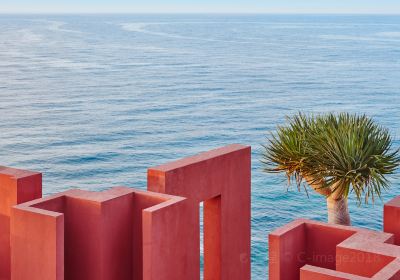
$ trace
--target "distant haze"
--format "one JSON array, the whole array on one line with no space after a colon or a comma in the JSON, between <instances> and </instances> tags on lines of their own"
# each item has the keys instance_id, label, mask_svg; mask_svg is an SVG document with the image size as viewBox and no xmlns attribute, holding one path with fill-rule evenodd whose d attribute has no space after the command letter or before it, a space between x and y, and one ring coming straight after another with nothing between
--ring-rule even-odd
<instances>
[{"instance_id":1,"label":"distant haze","mask_svg":"<svg viewBox=\"0 0 400 280\"><path fill-rule=\"evenodd\" d=\"M167 1L163 0L112 0L60 0L56 1L52 0L1 0L0 7L0 13L327 13L366 14L400 14L400 0L274 0L216 0L171 0Z\"/></svg>"}]
</instances>

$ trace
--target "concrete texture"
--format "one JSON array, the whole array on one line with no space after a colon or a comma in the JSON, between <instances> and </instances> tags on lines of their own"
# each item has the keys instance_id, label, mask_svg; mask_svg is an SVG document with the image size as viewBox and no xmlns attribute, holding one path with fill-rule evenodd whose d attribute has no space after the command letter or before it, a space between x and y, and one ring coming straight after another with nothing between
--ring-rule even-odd
<instances>
[{"instance_id":1,"label":"concrete texture","mask_svg":"<svg viewBox=\"0 0 400 280\"><path fill-rule=\"evenodd\" d=\"M204 200L205 260L205 279L210 280L215 279L250 280L250 147L238 145L232 145L154 168L149 169L148 192L125 187L117 187L101 192L71 190L41 199L41 185L33 184L32 178L28 185L34 189L30 192L23 188L19 198L11 203L2 202L2 206L7 210L8 220L7 244L11 249L11 262L3 266L13 272L0 280L116 280L133 279L156 280L196 280L200 278L199 253L199 203ZM39 176L21 170L19 176ZM3 200L7 201L14 196L4 192ZM0 247L2 253L7 252ZM5 169L9 174L11 169Z\"/></svg>"},{"instance_id":2,"label":"concrete texture","mask_svg":"<svg viewBox=\"0 0 400 280\"><path fill-rule=\"evenodd\" d=\"M174 268L177 275L184 275L187 268L179 264L175 257L185 257L186 251L182 248L166 246L167 240L182 240L190 238L182 224L173 219L187 214L184 198L136 190L125 187L117 187L103 192L93 192L73 190L21 204L13 208L11 230L12 260L12 280L28 279L32 280L69 279L79 280L132 279L172 279L172 275L165 273L165 267ZM166 250L170 255L161 262L157 262Z\"/></svg>"},{"instance_id":3,"label":"concrete texture","mask_svg":"<svg viewBox=\"0 0 400 280\"><path fill-rule=\"evenodd\" d=\"M398 196L390 201L384 205L384 231L387 232L394 234L395 242L394 241L395 244L400 246L400 196Z\"/></svg>"},{"instance_id":4,"label":"concrete texture","mask_svg":"<svg viewBox=\"0 0 400 280\"><path fill-rule=\"evenodd\" d=\"M148 190L157 192L186 197L188 206L191 210L190 221L194 221L194 226L191 237L186 245L180 242L187 249L197 253L190 256L188 263L193 270L187 279L199 279L199 248L200 240L199 217L199 203L204 201L204 279L209 280L219 279L226 280L250 280L250 219L251 151L250 147L238 145L230 145L225 147L149 169L148 174Z\"/></svg>"},{"instance_id":5,"label":"concrete texture","mask_svg":"<svg viewBox=\"0 0 400 280\"><path fill-rule=\"evenodd\" d=\"M11 275L10 266L10 259L11 261L10 252L10 225L11 207L17 204L37 198L42 197L42 174L37 172L23 170L0 166L0 280L9 280Z\"/></svg>"},{"instance_id":6,"label":"concrete texture","mask_svg":"<svg viewBox=\"0 0 400 280\"><path fill-rule=\"evenodd\" d=\"M117 187L101 192L73 190L42 198L42 175L36 172L0 167L0 280L130 280L134 279L153 280L198 280L200 276L200 246L199 203L204 201L204 280L250 280L250 213L251 175L250 146L230 145L225 147L148 169L148 190L144 191L126 187ZM296 220L276 230L269 235L269 280L317 280L351 279L358 280L400 280L400 196L384 205L384 232L334 225L302 219Z\"/></svg>"},{"instance_id":7,"label":"concrete texture","mask_svg":"<svg viewBox=\"0 0 400 280\"><path fill-rule=\"evenodd\" d=\"M298 219L276 230L269 235L269 279L276 280L302 279L306 280L323 279L363 279L388 280L400 279L400 247L394 244L395 240L394 235L390 233L379 232L351 227L328 224L308 220Z\"/></svg>"}]
</instances>

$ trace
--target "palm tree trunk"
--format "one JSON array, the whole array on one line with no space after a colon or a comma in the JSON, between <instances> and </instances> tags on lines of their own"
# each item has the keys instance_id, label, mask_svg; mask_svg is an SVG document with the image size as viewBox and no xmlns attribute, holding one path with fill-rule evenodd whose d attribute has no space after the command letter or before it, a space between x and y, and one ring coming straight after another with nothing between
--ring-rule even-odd
<instances>
[{"instance_id":1,"label":"palm tree trunk","mask_svg":"<svg viewBox=\"0 0 400 280\"><path fill-rule=\"evenodd\" d=\"M349 212L348 207L348 202L347 198L343 198L343 197L340 193L334 192L332 193L331 189L327 188L323 188L323 182L316 180L309 176L305 176L303 177L311 188L318 193L326 197L327 202L328 218L328 223L334 224L345 225L351 225L351 221ZM335 189L334 185L332 189Z\"/></svg>"},{"instance_id":2,"label":"palm tree trunk","mask_svg":"<svg viewBox=\"0 0 400 280\"><path fill-rule=\"evenodd\" d=\"M347 198L339 197L341 198L336 199L332 196L329 196L325 199L327 199L328 219L328 223L351 226L351 222L350 217L348 206L348 202Z\"/></svg>"}]
</instances>

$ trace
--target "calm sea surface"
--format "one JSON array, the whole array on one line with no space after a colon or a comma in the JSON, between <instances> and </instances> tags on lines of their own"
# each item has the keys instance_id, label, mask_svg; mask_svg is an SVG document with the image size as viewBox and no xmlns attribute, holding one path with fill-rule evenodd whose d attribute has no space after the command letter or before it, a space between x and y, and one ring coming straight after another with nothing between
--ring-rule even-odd
<instances>
[{"instance_id":1,"label":"calm sea surface","mask_svg":"<svg viewBox=\"0 0 400 280\"><path fill-rule=\"evenodd\" d=\"M276 126L284 122L284 117L298 111L313 112L345 111L366 113L391 129L397 147L400 143L400 17L388 16L274 16L175 15L16 16L0 16L0 164L44 172L44 193L51 194L71 188L101 190L117 185L145 188L148 167L231 143L241 143L253 146L252 197L252 279L267 279L267 234L273 229L297 217L325 220L326 213L324 199L311 193L311 198L292 189L287 192L284 176L261 173L260 145ZM361 208L351 199L351 212L354 225L380 229L382 221L382 203ZM384 196L385 201L400 193L400 177L393 181L391 193Z\"/></svg>"}]
</instances>

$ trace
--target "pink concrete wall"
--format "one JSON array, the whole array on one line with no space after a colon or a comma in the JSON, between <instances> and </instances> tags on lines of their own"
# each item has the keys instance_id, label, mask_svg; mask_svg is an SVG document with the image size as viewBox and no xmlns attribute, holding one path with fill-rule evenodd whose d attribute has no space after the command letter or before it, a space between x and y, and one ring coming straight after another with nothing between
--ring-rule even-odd
<instances>
[{"instance_id":1,"label":"pink concrete wall","mask_svg":"<svg viewBox=\"0 0 400 280\"><path fill-rule=\"evenodd\" d=\"M300 279L313 280L367 280L371 278L369 278L363 277L351 274L335 271L328 269L318 267L309 265L304 265L300 270Z\"/></svg>"},{"instance_id":2,"label":"pink concrete wall","mask_svg":"<svg viewBox=\"0 0 400 280\"><path fill-rule=\"evenodd\" d=\"M192 239L195 226L195 222L189 219L192 215L192 209L185 198L176 198L143 210L143 279L145 280L196 279L197 276L190 261L197 252L184 245L189 244Z\"/></svg>"},{"instance_id":3,"label":"pink concrete wall","mask_svg":"<svg viewBox=\"0 0 400 280\"><path fill-rule=\"evenodd\" d=\"M205 256L205 279L250 280L250 147L231 145L149 170L148 192L124 187L118 187L102 192L71 190L44 198L33 199L41 196L41 185L33 184L31 180L28 186L39 186L34 193L22 189L19 200L10 205L21 204L14 206L8 214L11 218L11 229L8 234L7 244L11 244L11 278L3 279L22 280L116 280L133 279L156 280L198 280L200 275L199 260L199 203L204 200Z\"/></svg>"},{"instance_id":4,"label":"pink concrete wall","mask_svg":"<svg viewBox=\"0 0 400 280\"><path fill-rule=\"evenodd\" d=\"M37 198L41 197L42 179L41 173L0 166L0 279L9 280L11 275L10 266L10 225L11 207L17 204Z\"/></svg>"},{"instance_id":5,"label":"pink concrete wall","mask_svg":"<svg viewBox=\"0 0 400 280\"><path fill-rule=\"evenodd\" d=\"M299 278L299 269L306 264L306 235L304 221L297 221L278 229L269 235L269 275L270 279L289 280Z\"/></svg>"},{"instance_id":6,"label":"pink concrete wall","mask_svg":"<svg viewBox=\"0 0 400 280\"><path fill-rule=\"evenodd\" d=\"M306 279L310 280L317 279L374 279L378 280L400 279L400 247L394 244L394 234L373 231L351 227L341 226L300 219L293 222L272 232L269 237L270 261L269 267L271 280L290 279Z\"/></svg>"},{"instance_id":7,"label":"pink concrete wall","mask_svg":"<svg viewBox=\"0 0 400 280\"><path fill-rule=\"evenodd\" d=\"M177 267L177 262L181 260L183 250L179 251L171 244L166 243L166 240L184 240L190 238L179 221L179 215L185 215L185 210L182 206L183 198L149 192L145 192L123 187L118 187L102 192L92 192L76 190L66 192L46 198L31 201L14 207L11 232L12 258L12 280L19 280L27 279L38 280L66 279L79 280L143 279L172 279L173 275L156 274L162 272L162 267L176 267L175 272L180 273L185 270ZM167 250L167 256L161 264L152 262L159 256L163 256L163 250ZM178 213L171 213L171 209Z\"/></svg>"},{"instance_id":8,"label":"pink concrete wall","mask_svg":"<svg viewBox=\"0 0 400 280\"><path fill-rule=\"evenodd\" d=\"M288 279L318 280L345 279L364 280L368 279L383 280L400 280L400 195L384 205L384 233L351 227L341 226L300 219L292 222L272 232L269 236L269 279L274 280Z\"/></svg>"},{"instance_id":9,"label":"pink concrete wall","mask_svg":"<svg viewBox=\"0 0 400 280\"><path fill-rule=\"evenodd\" d=\"M12 267L11 279L41 280L60 279L64 279L64 218L63 214L35 208L28 212L23 208L14 208L12 212L11 240L12 248L12 254L11 269ZM62 204L62 199L58 199L53 202Z\"/></svg>"},{"instance_id":10,"label":"pink concrete wall","mask_svg":"<svg viewBox=\"0 0 400 280\"><path fill-rule=\"evenodd\" d=\"M117 187L101 192L73 190L40 199L42 178L41 173L0 167L0 280L122 280L133 279L156 280L198 280L200 273L199 261L200 253L199 203L204 201L204 253L205 259L204 280L250 280L250 146L232 145L148 169L148 192L124 187ZM320 279L325 280L343 279L366 280L400 280L400 196L387 203L384 208L384 233L299 219L269 234L270 280Z\"/></svg>"},{"instance_id":11,"label":"pink concrete wall","mask_svg":"<svg viewBox=\"0 0 400 280\"><path fill-rule=\"evenodd\" d=\"M400 246L400 196L398 196L390 201L384 205L384 231L387 232L394 234L395 238L395 244Z\"/></svg>"},{"instance_id":12,"label":"pink concrete wall","mask_svg":"<svg viewBox=\"0 0 400 280\"><path fill-rule=\"evenodd\" d=\"M190 276L182 279L199 279L199 245L200 241L199 216L199 203L204 201L204 279L209 280L217 279L228 280L250 280L250 222L251 150L249 146L235 145L230 145L225 147L149 169L148 174L148 190L174 195L182 196L188 198L188 207L193 214L188 222L193 223L195 229L189 243L180 245L197 252L189 257L188 264L192 269Z\"/></svg>"}]
</instances>

